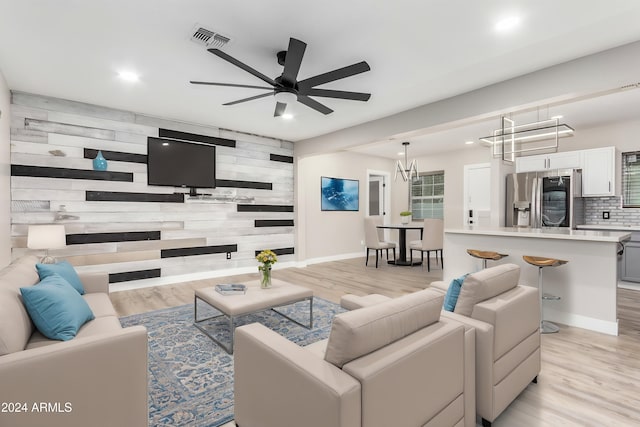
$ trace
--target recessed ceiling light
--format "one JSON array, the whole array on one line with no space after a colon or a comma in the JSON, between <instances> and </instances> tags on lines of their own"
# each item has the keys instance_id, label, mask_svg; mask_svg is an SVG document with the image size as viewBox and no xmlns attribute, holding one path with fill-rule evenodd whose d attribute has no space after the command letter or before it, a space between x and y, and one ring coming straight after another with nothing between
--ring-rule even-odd
<instances>
[{"instance_id":1,"label":"recessed ceiling light","mask_svg":"<svg viewBox=\"0 0 640 427\"><path fill-rule=\"evenodd\" d=\"M557 116L552 116L551 119L562 119L563 117L563 115L555 115Z\"/></svg>"},{"instance_id":2,"label":"recessed ceiling light","mask_svg":"<svg viewBox=\"0 0 640 427\"><path fill-rule=\"evenodd\" d=\"M464 144L469 145L474 144L474 141L473 140L469 140L464 142L466 143Z\"/></svg>"},{"instance_id":3,"label":"recessed ceiling light","mask_svg":"<svg viewBox=\"0 0 640 427\"><path fill-rule=\"evenodd\" d=\"M397 155L399 156L403 156L404 154L404 152L398 152Z\"/></svg>"},{"instance_id":4,"label":"recessed ceiling light","mask_svg":"<svg viewBox=\"0 0 640 427\"><path fill-rule=\"evenodd\" d=\"M513 29L518 26L520 22L520 18L514 15L502 19L495 24L495 30L499 32L505 32Z\"/></svg>"},{"instance_id":5,"label":"recessed ceiling light","mask_svg":"<svg viewBox=\"0 0 640 427\"><path fill-rule=\"evenodd\" d=\"M285 120L291 120L293 117L293 115L289 113L285 113L280 116Z\"/></svg>"},{"instance_id":6,"label":"recessed ceiling light","mask_svg":"<svg viewBox=\"0 0 640 427\"><path fill-rule=\"evenodd\" d=\"M125 81L130 82L135 82L139 81L139 75L136 73L132 71L127 71L123 70L123 71L118 72L118 77Z\"/></svg>"}]
</instances>

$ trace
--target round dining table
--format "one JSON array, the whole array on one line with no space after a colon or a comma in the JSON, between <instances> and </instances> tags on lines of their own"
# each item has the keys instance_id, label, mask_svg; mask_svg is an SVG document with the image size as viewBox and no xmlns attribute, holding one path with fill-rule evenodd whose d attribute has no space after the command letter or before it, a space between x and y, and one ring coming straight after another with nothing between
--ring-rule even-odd
<instances>
[{"instance_id":1,"label":"round dining table","mask_svg":"<svg viewBox=\"0 0 640 427\"><path fill-rule=\"evenodd\" d=\"M420 237L422 240L423 234L423 224L419 223L411 223L407 224L394 224L378 225L377 228L386 229L394 229L399 231L399 255L397 259L388 261L389 264L404 266L418 266L422 264L421 260L410 262L412 261L407 260L407 247L406 234L407 230L420 230Z\"/></svg>"}]
</instances>

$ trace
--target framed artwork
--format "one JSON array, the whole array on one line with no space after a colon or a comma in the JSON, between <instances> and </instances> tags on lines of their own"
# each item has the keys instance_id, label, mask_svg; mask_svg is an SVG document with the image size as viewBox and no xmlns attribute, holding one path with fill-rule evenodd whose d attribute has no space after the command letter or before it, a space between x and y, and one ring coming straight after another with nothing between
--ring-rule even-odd
<instances>
[{"instance_id":1,"label":"framed artwork","mask_svg":"<svg viewBox=\"0 0 640 427\"><path fill-rule=\"evenodd\" d=\"M321 177L321 211L359 211L359 180L325 177Z\"/></svg>"}]
</instances>

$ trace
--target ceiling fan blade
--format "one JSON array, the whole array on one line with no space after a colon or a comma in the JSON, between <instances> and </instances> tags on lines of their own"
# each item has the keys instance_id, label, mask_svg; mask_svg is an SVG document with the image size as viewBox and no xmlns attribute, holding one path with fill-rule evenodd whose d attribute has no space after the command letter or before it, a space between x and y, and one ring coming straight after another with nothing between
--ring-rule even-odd
<instances>
[{"instance_id":1,"label":"ceiling fan blade","mask_svg":"<svg viewBox=\"0 0 640 427\"><path fill-rule=\"evenodd\" d=\"M287 105L286 103L277 102L274 113L274 117L279 117L283 115L286 109Z\"/></svg>"},{"instance_id":2,"label":"ceiling fan blade","mask_svg":"<svg viewBox=\"0 0 640 427\"><path fill-rule=\"evenodd\" d=\"M288 49L286 55L284 70L281 78L288 83L295 84L301 64L307 44L294 38L290 38Z\"/></svg>"},{"instance_id":3,"label":"ceiling fan blade","mask_svg":"<svg viewBox=\"0 0 640 427\"><path fill-rule=\"evenodd\" d=\"M269 92L262 94L246 98L235 101L231 102L229 102L222 105L228 106L237 104L257 99L273 95L273 92Z\"/></svg>"},{"instance_id":4,"label":"ceiling fan blade","mask_svg":"<svg viewBox=\"0 0 640 427\"><path fill-rule=\"evenodd\" d=\"M220 86L231 87L248 88L257 89L272 90L272 88L268 87L259 86L247 85L238 84L222 83L211 82L195 81L190 81L191 84L202 85L207 85Z\"/></svg>"},{"instance_id":5,"label":"ceiling fan blade","mask_svg":"<svg viewBox=\"0 0 640 427\"><path fill-rule=\"evenodd\" d=\"M366 61L363 61L358 63L338 69L309 78L298 82L299 88L306 89L319 85L334 81L369 71L370 68Z\"/></svg>"},{"instance_id":6,"label":"ceiling fan blade","mask_svg":"<svg viewBox=\"0 0 640 427\"><path fill-rule=\"evenodd\" d=\"M222 51L218 49L208 49L209 52L219 57L253 75L275 87L277 84L274 80L245 64L234 58Z\"/></svg>"},{"instance_id":7,"label":"ceiling fan blade","mask_svg":"<svg viewBox=\"0 0 640 427\"><path fill-rule=\"evenodd\" d=\"M344 91L312 88L304 91L300 91L305 95L333 98L350 100L365 101L369 101L371 94L367 93Z\"/></svg>"},{"instance_id":8,"label":"ceiling fan blade","mask_svg":"<svg viewBox=\"0 0 640 427\"><path fill-rule=\"evenodd\" d=\"M317 101L305 95L301 95L299 94L297 98L298 102L299 102L309 107L326 115L332 113L333 110L324 105Z\"/></svg>"}]
</instances>

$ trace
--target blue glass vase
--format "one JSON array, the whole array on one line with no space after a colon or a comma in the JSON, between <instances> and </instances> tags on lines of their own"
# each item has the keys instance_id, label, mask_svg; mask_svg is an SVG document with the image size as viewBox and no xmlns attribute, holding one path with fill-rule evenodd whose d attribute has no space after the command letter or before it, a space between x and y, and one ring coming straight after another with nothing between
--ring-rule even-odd
<instances>
[{"instance_id":1,"label":"blue glass vase","mask_svg":"<svg viewBox=\"0 0 640 427\"><path fill-rule=\"evenodd\" d=\"M106 171L108 166L107 161L104 157L101 151L98 151L98 153L95 159L93 159L93 166L94 170L99 171Z\"/></svg>"}]
</instances>

